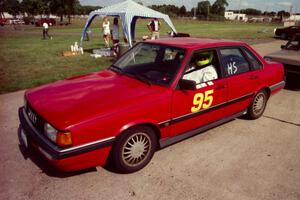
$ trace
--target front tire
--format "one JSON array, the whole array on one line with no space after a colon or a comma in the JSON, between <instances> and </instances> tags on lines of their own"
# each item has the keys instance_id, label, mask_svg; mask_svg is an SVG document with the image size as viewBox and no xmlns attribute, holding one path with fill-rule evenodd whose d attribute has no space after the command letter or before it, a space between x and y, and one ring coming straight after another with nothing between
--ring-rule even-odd
<instances>
[{"instance_id":1,"label":"front tire","mask_svg":"<svg viewBox=\"0 0 300 200\"><path fill-rule=\"evenodd\" d=\"M268 98L267 94L265 90L262 90L258 92L253 99L253 100L251 104L248 109L248 117L251 119L256 119L262 116L266 107L267 102Z\"/></svg>"},{"instance_id":2,"label":"front tire","mask_svg":"<svg viewBox=\"0 0 300 200\"><path fill-rule=\"evenodd\" d=\"M150 127L144 126L140 126L129 129L123 133L116 142L113 148L113 163L117 170L123 173L129 173L137 171L141 169L147 165L151 160L153 156L157 146L157 139L154 131Z\"/></svg>"}]
</instances>

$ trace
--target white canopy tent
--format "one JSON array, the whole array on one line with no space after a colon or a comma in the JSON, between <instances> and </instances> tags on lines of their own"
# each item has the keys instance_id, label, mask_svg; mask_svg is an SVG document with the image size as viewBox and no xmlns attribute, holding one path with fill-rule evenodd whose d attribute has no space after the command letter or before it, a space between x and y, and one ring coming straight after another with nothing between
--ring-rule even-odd
<instances>
[{"instance_id":1,"label":"white canopy tent","mask_svg":"<svg viewBox=\"0 0 300 200\"><path fill-rule=\"evenodd\" d=\"M166 15L139 4L131 0L126 0L126 1L109 6L93 11L90 13L82 34L80 44L81 47L82 45L83 40L88 28L90 25L93 19L97 16L119 16L122 22L122 23L124 34L127 39L130 46L132 46L132 41L134 40L135 34L135 28L136 22L138 18L155 18L162 19L169 25L172 30L172 31L176 33L176 30L173 24L168 15Z\"/></svg>"}]
</instances>

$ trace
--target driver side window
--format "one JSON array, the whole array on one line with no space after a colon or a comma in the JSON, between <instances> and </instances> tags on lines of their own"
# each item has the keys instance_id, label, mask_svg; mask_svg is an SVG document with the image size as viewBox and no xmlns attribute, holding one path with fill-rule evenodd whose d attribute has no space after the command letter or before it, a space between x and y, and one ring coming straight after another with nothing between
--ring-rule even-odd
<instances>
[{"instance_id":1,"label":"driver side window","mask_svg":"<svg viewBox=\"0 0 300 200\"><path fill-rule=\"evenodd\" d=\"M196 84L204 84L207 82L218 79L220 76L220 67L216 50L203 50L205 51L195 52L193 55L184 73L183 79L187 80L191 80L196 82Z\"/></svg>"}]
</instances>

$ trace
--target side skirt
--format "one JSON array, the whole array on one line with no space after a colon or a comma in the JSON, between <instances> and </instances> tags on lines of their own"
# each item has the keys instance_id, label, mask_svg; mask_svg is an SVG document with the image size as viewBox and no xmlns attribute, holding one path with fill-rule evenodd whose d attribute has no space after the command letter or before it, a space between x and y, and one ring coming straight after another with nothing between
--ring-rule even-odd
<instances>
[{"instance_id":1,"label":"side skirt","mask_svg":"<svg viewBox=\"0 0 300 200\"><path fill-rule=\"evenodd\" d=\"M222 119L208 124L200 127L196 129L171 137L160 139L159 142L160 148L164 148L165 147L183 140L187 138L191 137L207 130L220 125L227 122L232 120L243 115L247 113L247 109L242 111L235 114Z\"/></svg>"}]
</instances>

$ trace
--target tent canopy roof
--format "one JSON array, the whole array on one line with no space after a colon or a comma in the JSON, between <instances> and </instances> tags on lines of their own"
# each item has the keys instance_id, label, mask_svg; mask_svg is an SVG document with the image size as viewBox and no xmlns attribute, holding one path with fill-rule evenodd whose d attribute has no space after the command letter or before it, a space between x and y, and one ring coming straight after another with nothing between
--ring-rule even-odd
<instances>
[{"instance_id":1,"label":"tent canopy roof","mask_svg":"<svg viewBox=\"0 0 300 200\"><path fill-rule=\"evenodd\" d=\"M90 13L83 32L82 35L81 39L81 43L82 45L83 38L92 20L97 16L120 16L125 36L126 36L130 45L131 47L132 45L132 41L134 38L134 33L135 25L137 18L157 18L162 19L169 25L172 30L176 33L176 30L172 22L169 17L169 16L139 4L131 0L126 0L126 1L109 6L93 11Z\"/></svg>"},{"instance_id":2,"label":"tent canopy roof","mask_svg":"<svg viewBox=\"0 0 300 200\"><path fill-rule=\"evenodd\" d=\"M116 15L119 15L121 13L138 16L142 17L157 18L163 18L168 15L166 15L157 11L151 9L135 2L131 0L128 0L112 5L93 11L93 12L106 15L110 15L114 13L116 13Z\"/></svg>"}]
</instances>

